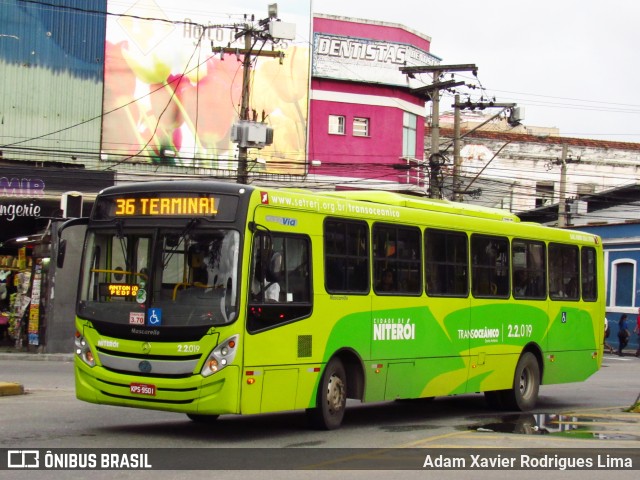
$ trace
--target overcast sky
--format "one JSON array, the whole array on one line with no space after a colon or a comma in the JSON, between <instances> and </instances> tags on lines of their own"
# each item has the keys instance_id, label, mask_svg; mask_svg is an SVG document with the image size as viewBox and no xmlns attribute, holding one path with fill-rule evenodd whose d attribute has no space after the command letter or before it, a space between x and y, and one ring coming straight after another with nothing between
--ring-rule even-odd
<instances>
[{"instance_id":1,"label":"overcast sky","mask_svg":"<svg viewBox=\"0 0 640 480\"><path fill-rule=\"evenodd\" d=\"M640 96L638 92L640 65L640 2L629 0L596 1L592 0L458 0L454 2L421 0L313 0L313 12L399 23L432 38L431 53L441 58L443 64L475 63L478 68L478 77L487 94L498 102L515 102L525 107L525 125L559 128L562 136L621 141L640 142ZM473 101L479 101L480 91L461 88L460 94L471 93ZM458 78L472 83L472 77Z\"/></svg>"}]
</instances>

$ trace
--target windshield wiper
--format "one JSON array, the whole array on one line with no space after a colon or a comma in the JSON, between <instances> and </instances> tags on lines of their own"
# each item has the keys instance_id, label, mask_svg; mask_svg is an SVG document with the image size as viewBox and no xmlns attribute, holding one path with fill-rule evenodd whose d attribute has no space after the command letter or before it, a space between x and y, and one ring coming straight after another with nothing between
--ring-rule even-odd
<instances>
[{"instance_id":1,"label":"windshield wiper","mask_svg":"<svg viewBox=\"0 0 640 480\"><path fill-rule=\"evenodd\" d=\"M125 263L125 270L130 270L129 260L126 249L126 244L125 240L126 238L124 232L122 221L119 218L116 222L116 237L119 241Z\"/></svg>"},{"instance_id":2,"label":"windshield wiper","mask_svg":"<svg viewBox=\"0 0 640 480\"><path fill-rule=\"evenodd\" d=\"M179 236L180 238L178 242L170 251L166 253L163 259L163 269L166 268L170 260L175 253L178 249L183 243L186 235L202 221L198 218L191 218Z\"/></svg>"}]
</instances>

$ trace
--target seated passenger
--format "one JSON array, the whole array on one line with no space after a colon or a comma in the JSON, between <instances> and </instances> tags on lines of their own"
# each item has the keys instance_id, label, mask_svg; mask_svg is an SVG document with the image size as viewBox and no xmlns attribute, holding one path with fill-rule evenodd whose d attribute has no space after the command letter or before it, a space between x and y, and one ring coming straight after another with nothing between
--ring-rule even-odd
<instances>
[{"instance_id":1,"label":"seated passenger","mask_svg":"<svg viewBox=\"0 0 640 480\"><path fill-rule=\"evenodd\" d=\"M380 282L377 284L376 289L378 291L385 292L394 291L394 280L393 273L390 269L386 269L383 273Z\"/></svg>"},{"instance_id":2,"label":"seated passenger","mask_svg":"<svg viewBox=\"0 0 640 480\"><path fill-rule=\"evenodd\" d=\"M282 255L278 252L273 253L268 265L266 275L261 287L260 279L260 268L256 268L256 274L252 281L251 291L254 297L259 301L261 300L268 303L279 302L280 298L280 286L278 282L279 281L282 269ZM260 293L263 292L263 299L260 298Z\"/></svg>"}]
</instances>

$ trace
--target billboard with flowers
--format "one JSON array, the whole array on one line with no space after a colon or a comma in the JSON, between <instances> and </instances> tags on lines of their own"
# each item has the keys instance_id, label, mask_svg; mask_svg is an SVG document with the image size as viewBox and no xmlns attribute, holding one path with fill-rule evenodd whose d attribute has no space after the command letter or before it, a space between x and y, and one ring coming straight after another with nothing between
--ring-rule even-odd
<instances>
[{"instance_id":1,"label":"billboard with flowers","mask_svg":"<svg viewBox=\"0 0 640 480\"><path fill-rule=\"evenodd\" d=\"M102 140L102 159L112 164L128 162L233 170L237 168L237 146L230 139L232 125L239 120L243 79L243 66L245 39L241 33L248 24L261 28L260 20L268 21L267 3L251 0L240 1L170 0L119 0L109 2L105 51L104 106ZM305 170L309 77L310 26L310 0L278 1L278 19L295 25L295 39L275 42L255 38L251 46L252 61L250 72L249 107L257 119L274 128L274 143L262 149L250 149L248 168L272 173L303 174ZM261 50L283 51L284 57L280 59L260 55ZM216 47L239 50L234 54L213 53Z\"/></svg>"}]
</instances>

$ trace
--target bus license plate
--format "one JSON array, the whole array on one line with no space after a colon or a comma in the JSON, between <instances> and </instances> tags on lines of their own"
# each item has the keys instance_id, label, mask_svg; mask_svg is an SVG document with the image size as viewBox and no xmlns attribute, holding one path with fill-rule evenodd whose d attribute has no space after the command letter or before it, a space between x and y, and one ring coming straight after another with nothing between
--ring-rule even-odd
<instances>
[{"instance_id":1,"label":"bus license plate","mask_svg":"<svg viewBox=\"0 0 640 480\"><path fill-rule=\"evenodd\" d=\"M156 396L156 386L151 384L131 383L130 386L130 393L133 394L141 395Z\"/></svg>"}]
</instances>

